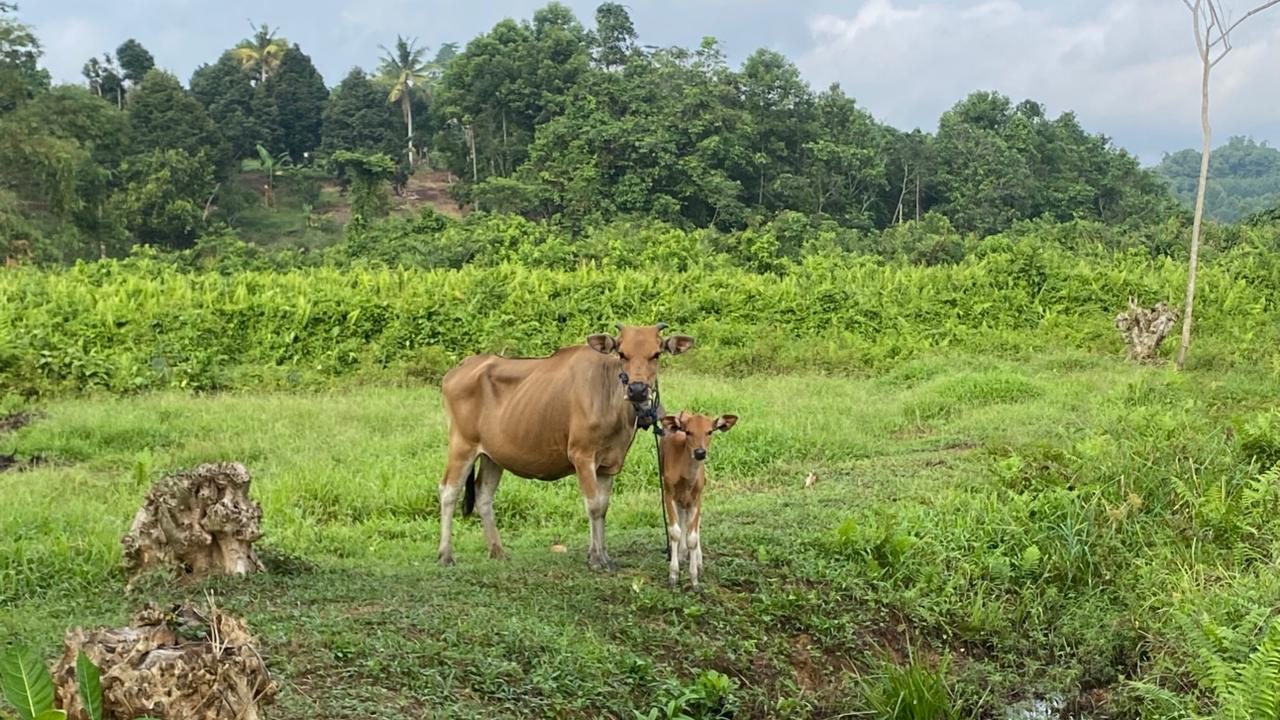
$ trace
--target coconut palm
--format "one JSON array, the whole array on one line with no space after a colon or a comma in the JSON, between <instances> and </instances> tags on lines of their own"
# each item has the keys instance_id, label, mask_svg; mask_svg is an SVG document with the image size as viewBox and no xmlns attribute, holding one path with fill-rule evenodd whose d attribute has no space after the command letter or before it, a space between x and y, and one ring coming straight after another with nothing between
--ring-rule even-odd
<instances>
[{"instance_id":1,"label":"coconut palm","mask_svg":"<svg viewBox=\"0 0 1280 720\"><path fill-rule=\"evenodd\" d=\"M242 40L232 51L233 55L246 70L255 72L259 83L265 82L269 75L277 69L288 47L286 39L276 36L277 29L272 29L265 23L257 28L252 39Z\"/></svg>"},{"instance_id":2,"label":"coconut palm","mask_svg":"<svg viewBox=\"0 0 1280 720\"><path fill-rule=\"evenodd\" d=\"M379 70L379 74L383 81L389 85L388 103L395 103L399 100L407 127L408 145L407 149L410 169L414 163L412 97L415 87L421 87L431 79L434 65L424 59L428 47L416 47L416 39L408 40L398 35L394 50L379 46L387 54L383 57Z\"/></svg>"}]
</instances>

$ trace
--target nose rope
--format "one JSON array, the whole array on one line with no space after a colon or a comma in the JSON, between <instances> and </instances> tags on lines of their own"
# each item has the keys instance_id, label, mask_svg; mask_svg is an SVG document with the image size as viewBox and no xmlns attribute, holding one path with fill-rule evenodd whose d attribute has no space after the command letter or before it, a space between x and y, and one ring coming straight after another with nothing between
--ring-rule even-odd
<instances>
[{"instance_id":1,"label":"nose rope","mask_svg":"<svg viewBox=\"0 0 1280 720\"><path fill-rule=\"evenodd\" d=\"M653 386L653 399L648 410L642 411L638 405L633 403L636 414L635 426L640 429L641 420L648 420L655 439L655 444L661 508L663 520L663 546L668 562L671 556L671 551L668 535L669 520L667 514L665 499L665 487L662 476L663 466L663 453L661 443L661 438L665 433L661 425L659 414L661 410L659 381L655 374ZM619 375L619 379L625 388L630 378L624 370Z\"/></svg>"},{"instance_id":2,"label":"nose rope","mask_svg":"<svg viewBox=\"0 0 1280 720\"><path fill-rule=\"evenodd\" d=\"M657 375L654 377L654 398L651 411L654 416L654 421L652 426L655 442L661 506L663 521L663 546L668 562L671 557L671 549L668 534L669 522L665 502L665 485L662 478L663 466L663 455L661 443L661 437L665 434L660 421L657 417L660 407L660 393Z\"/></svg>"}]
</instances>

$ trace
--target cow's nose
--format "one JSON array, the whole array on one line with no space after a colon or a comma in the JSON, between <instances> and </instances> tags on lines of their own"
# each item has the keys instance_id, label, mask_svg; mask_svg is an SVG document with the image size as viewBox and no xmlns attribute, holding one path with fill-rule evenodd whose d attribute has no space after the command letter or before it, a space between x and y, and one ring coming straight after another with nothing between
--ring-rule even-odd
<instances>
[{"instance_id":1,"label":"cow's nose","mask_svg":"<svg viewBox=\"0 0 1280 720\"><path fill-rule=\"evenodd\" d=\"M647 398L649 389L647 384L640 382L631 382L627 387L629 397L633 400L643 400Z\"/></svg>"},{"instance_id":2,"label":"cow's nose","mask_svg":"<svg viewBox=\"0 0 1280 720\"><path fill-rule=\"evenodd\" d=\"M698 448L693 451L693 455L695 459L701 461L706 459L707 455L707 451L702 448Z\"/></svg>"}]
</instances>

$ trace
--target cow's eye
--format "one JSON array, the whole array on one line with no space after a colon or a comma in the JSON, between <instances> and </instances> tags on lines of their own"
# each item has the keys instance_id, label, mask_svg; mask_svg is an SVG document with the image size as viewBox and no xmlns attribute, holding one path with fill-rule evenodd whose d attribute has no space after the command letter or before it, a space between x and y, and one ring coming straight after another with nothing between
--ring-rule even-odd
<instances>
[{"instance_id":1,"label":"cow's eye","mask_svg":"<svg viewBox=\"0 0 1280 720\"><path fill-rule=\"evenodd\" d=\"M619 357L624 361L628 360L628 359L627 355L621 352L619 352Z\"/></svg>"},{"instance_id":2,"label":"cow's eye","mask_svg":"<svg viewBox=\"0 0 1280 720\"><path fill-rule=\"evenodd\" d=\"M658 360L660 357L660 351L659 353L655 353L651 358L651 360Z\"/></svg>"}]
</instances>

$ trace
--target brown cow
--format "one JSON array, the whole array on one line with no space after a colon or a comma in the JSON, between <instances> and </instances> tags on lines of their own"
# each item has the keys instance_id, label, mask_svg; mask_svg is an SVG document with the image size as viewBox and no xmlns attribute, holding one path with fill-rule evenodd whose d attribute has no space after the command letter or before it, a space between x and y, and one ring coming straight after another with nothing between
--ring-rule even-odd
<instances>
[{"instance_id":1,"label":"brown cow","mask_svg":"<svg viewBox=\"0 0 1280 720\"><path fill-rule=\"evenodd\" d=\"M664 416L661 421L665 434L661 440L662 469L661 473L670 547L669 584L674 588L678 581L680 556L687 554L690 579L694 590L699 587L702 562L702 555L700 543L701 493L705 483L705 463L712 436L715 431L727 431L737 423L736 415L723 415L717 418L682 411L678 416Z\"/></svg>"},{"instance_id":2,"label":"brown cow","mask_svg":"<svg viewBox=\"0 0 1280 720\"><path fill-rule=\"evenodd\" d=\"M562 348L547 358L514 359L485 354L468 358L444 377L441 388L450 429L447 466L440 488L441 539L438 556L442 564L453 564L451 535L453 510L465 477L468 497L478 508L491 558L504 557L494 518L493 501L504 468L521 477L551 480L577 474L590 525L589 564L594 569L615 569L605 547L605 521L614 477L620 472L638 427L648 427L661 413L652 403L661 353L682 354L695 344L691 336L660 337L665 326L619 327L618 337L602 334L588 336L586 345ZM469 511L471 502L464 502L464 513Z\"/></svg>"}]
</instances>

